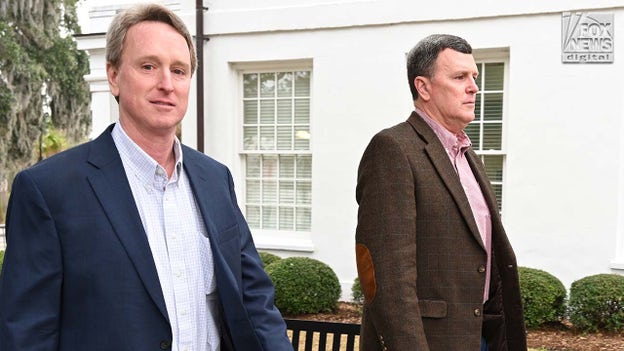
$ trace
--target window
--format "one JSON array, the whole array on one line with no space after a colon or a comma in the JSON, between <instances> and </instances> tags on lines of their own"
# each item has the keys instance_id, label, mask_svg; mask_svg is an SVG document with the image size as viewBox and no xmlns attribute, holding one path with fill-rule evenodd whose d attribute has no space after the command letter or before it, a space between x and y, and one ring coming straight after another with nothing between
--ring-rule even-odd
<instances>
[{"instance_id":1,"label":"window","mask_svg":"<svg viewBox=\"0 0 624 351\"><path fill-rule=\"evenodd\" d=\"M310 81L311 72L307 70L291 71L261 72L242 72L243 93L242 106L243 115L242 152L245 174L245 209L247 222L252 229L306 232L311 232L312 156L310 149Z\"/></svg>"},{"instance_id":2,"label":"window","mask_svg":"<svg viewBox=\"0 0 624 351\"><path fill-rule=\"evenodd\" d=\"M476 62L480 72L478 80L479 91L476 98L475 115L475 120L469 124L465 130L472 142L474 151L481 157L496 195L500 212L502 203L503 187L503 173L505 157L503 150L503 124L504 84L505 66L504 62Z\"/></svg>"}]
</instances>

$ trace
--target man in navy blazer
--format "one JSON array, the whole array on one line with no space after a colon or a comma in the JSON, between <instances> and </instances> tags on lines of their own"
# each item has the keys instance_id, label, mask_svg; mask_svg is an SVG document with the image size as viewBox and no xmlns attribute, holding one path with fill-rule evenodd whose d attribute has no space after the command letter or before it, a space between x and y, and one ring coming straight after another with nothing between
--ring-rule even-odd
<instances>
[{"instance_id":1,"label":"man in navy blazer","mask_svg":"<svg viewBox=\"0 0 624 351\"><path fill-rule=\"evenodd\" d=\"M228 169L212 159L179 143L174 133L187 108L191 77L197 63L191 37L181 20L167 8L156 5L139 5L121 13L115 18L107 35L107 74L111 91L119 103L120 120L94 140L47 159L19 173L14 180L7 215L7 249L0 281L0 351L55 350L77 351L210 350L272 351L292 350L281 314L274 305L274 288L262 266L247 225L237 205L232 178Z\"/></svg>"}]
</instances>

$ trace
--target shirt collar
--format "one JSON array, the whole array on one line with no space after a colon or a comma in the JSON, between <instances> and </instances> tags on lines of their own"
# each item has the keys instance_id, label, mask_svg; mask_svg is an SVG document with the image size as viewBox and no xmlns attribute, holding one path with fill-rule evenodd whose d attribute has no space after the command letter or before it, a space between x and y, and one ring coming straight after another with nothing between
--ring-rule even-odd
<instances>
[{"instance_id":1,"label":"shirt collar","mask_svg":"<svg viewBox=\"0 0 624 351\"><path fill-rule=\"evenodd\" d=\"M455 155L460 152L465 152L472 144L467 134L463 130L455 134L446 129L420 109L416 108L415 110L432 129L442 144L445 149L449 152L453 151Z\"/></svg>"},{"instance_id":2,"label":"shirt collar","mask_svg":"<svg viewBox=\"0 0 624 351\"><path fill-rule=\"evenodd\" d=\"M146 184L160 185L175 182L179 179L180 173L182 169L182 164L183 158L180 140L176 137L174 139L173 150L176 162L174 172L168 181L165 169L161 166L132 140L125 132L120 123L116 123L111 134L117 148L124 163L124 166L128 166L139 179L141 181Z\"/></svg>"}]
</instances>

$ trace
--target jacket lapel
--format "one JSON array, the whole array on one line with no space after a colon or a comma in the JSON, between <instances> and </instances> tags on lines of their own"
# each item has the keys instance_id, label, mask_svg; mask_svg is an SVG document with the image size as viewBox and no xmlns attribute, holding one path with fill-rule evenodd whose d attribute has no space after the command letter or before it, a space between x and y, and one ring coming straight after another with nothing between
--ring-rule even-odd
<instances>
[{"instance_id":1,"label":"jacket lapel","mask_svg":"<svg viewBox=\"0 0 624 351\"><path fill-rule=\"evenodd\" d=\"M475 153L471 148L466 154L467 160L480 187L491 214L492 222L493 229L495 225L495 219L497 219L499 210L498 205L495 194L490 184L490 181L487 176L486 171L479 157Z\"/></svg>"},{"instance_id":2,"label":"jacket lapel","mask_svg":"<svg viewBox=\"0 0 624 351\"><path fill-rule=\"evenodd\" d=\"M210 242L218 288L226 286L225 281L228 280L234 281L234 277L230 277L231 272L227 269L226 258L227 252L223 252L220 244L222 239L219 235L219 222L223 220L227 221L229 212L223 212L224 204L217 203L219 197L217 194L224 189L228 189L226 184L218 184L220 180L226 178L213 176L215 169L206 167L207 161L200 159L206 156L182 144L184 159L183 164L188 178L199 210L201 214L209 241Z\"/></svg>"},{"instance_id":3,"label":"jacket lapel","mask_svg":"<svg viewBox=\"0 0 624 351\"><path fill-rule=\"evenodd\" d=\"M211 218L211 210L215 206L213 197L208 195L214 193L210 188L215 185L209 182L208 176L212 171L202 168L202 163L197 158L196 151L189 148L183 144L183 151L184 159L183 163L186 175L188 178L197 204L203 219L207 233L214 253L216 243L215 236L217 231L214 223Z\"/></svg>"},{"instance_id":4,"label":"jacket lapel","mask_svg":"<svg viewBox=\"0 0 624 351\"><path fill-rule=\"evenodd\" d=\"M220 238L219 225L218 221L223 220L227 221L229 212L223 212L224 204L218 203L218 199L222 197L217 194L228 189L226 184L219 184L218 182L226 178L214 176L215 169L206 168L207 162L201 159L205 156L200 154L195 150L191 149L183 145L184 165L186 176L188 177L197 205L202 217L210 244L217 282L217 288L220 294L221 306L227 305L229 310L222 315L225 321L227 314L232 315L236 314L235 309L237 302L228 287L236 286L236 279L228 265L226 256L234 254L226 251L228 246L223 247L219 244L226 238Z\"/></svg>"},{"instance_id":5,"label":"jacket lapel","mask_svg":"<svg viewBox=\"0 0 624 351\"><path fill-rule=\"evenodd\" d=\"M116 235L121 242L151 297L167 320L168 316L158 276L147 238L119 155L113 141L111 134L112 126L92 142L88 161L95 169L88 178L91 185Z\"/></svg>"},{"instance_id":6,"label":"jacket lapel","mask_svg":"<svg viewBox=\"0 0 624 351\"><path fill-rule=\"evenodd\" d=\"M457 205L462 215L474 237L485 250L485 246L482 240L469 202L456 171L450 161L449 157L437 136L429 126L416 112L412 112L412 114L408 120L416 132L426 143L425 150L438 174L446 186Z\"/></svg>"}]
</instances>

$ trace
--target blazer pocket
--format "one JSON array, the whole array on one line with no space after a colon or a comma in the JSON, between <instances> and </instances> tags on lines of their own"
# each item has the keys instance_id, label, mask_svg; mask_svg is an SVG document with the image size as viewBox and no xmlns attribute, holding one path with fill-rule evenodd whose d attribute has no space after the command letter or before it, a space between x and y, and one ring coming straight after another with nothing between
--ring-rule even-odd
<instances>
[{"instance_id":1,"label":"blazer pocket","mask_svg":"<svg viewBox=\"0 0 624 351\"><path fill-rule=\"evenodd\" d=\"M226 229L218 231L216 237L216 241L220 246L230 242L232 240L237 240L235 245L239 245L240 241L240 235L239 226L238 224L234 224L234 225Z\"/></svg>"},{"instance_id":2,"label":"blazer pocket","mask_svg":"<svg viewBox=\"0 0 624 351\"><path fill-rule=\"evenodd\" d=\"M237 224L226 229L219 231L215 239L217 248L213 248L213 252L217 251L221 254L233 276L239 280L239 287L242 275L241 262L241 237L240 228ZM220 271L215 274L221 273Z\"/></svg>"},{"instance_id":3,"label":"blazer pocket","mask_svg":"<svg viewBox=\"0 0 624 351\"><path fill-rule=\"evenodd\" d=\"M447 316L447 303L442 300L419 300L419 306L420 312L422 317L429 318L443 318Z\"/></svg>"}]
</instances>

